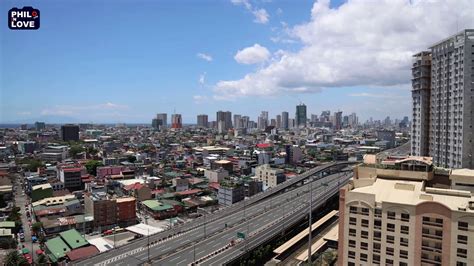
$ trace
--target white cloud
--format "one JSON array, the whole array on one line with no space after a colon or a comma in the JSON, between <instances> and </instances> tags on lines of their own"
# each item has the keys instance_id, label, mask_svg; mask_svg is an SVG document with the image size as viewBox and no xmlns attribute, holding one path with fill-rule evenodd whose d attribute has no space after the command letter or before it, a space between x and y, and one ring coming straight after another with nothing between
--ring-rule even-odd
<instances>
[{"instance_id":1,"label":"white cloud","mask_svg":"<svg viewBox=\"0 0 474 266\"><path fill-rule=\"evenodd\" d=\"M199 80L198 80L200 85L204 85L205 84L206 72L205 72L199 76Z\"/></svg>"},{"instance_id":2,"label":"white cloud","mask_svg":"<svg viewBox=\"0 0 474 266\"><path fill-rule=\"evenodd\" d=\"M206 96L200 95L194 95L193 97L194 103L199 104L201 104L206 102L210 99Z\"/></svg>"},{"instance_id":3,"label":"white cloud","mask_svg":"<svg viewBox=\"0 0 474 266\"><path fill-rule=\"evenodd\" d=\"M353 97L358 97L375 98L392 99L396 99L405 98L407 97L401 95L387 94L381 94L373 93L363 92L361 93L356 93L348 94L348 96Z\"/></svg>"},{"instance_id":4,"label":"white cloud","mask_svg":"<svg viewBox=\"0 0 474 266\"><path fill-rule=\"evenodd\" d=\"M213 60L212 56L204 53L197 53L196 57L197 56L199 58L209 62Z\"/></svg>"},{"instance_id":5,"label":"white cloud","mask_svg":"<svg viewBox=\"0 0 474 266\"><path fill-rule=\"evenodd\" d=\"M261 24L265 24L268 23L269 19L269 15L265 9L261 8L260 9L256 9L252 11L252 13L255 17L254 22Z\"/></svg>"},{"instance_id":6,"label":"white cloud","mask_svg":"<svg viewBox=\"0 0 474 266\"><path fill-rule=\"evenodd\" d=\"M265 9L261 8L257 8L253 6L252 5L248 0L231 0L231 2L235 5L240 5L244 6L246 10L247 10L254 15L254 22L256 23L263 24L267 24L269 21L269 17L270 17L268 13Z\"/></svg>"},{"instance_id":7,"label":"white cloud","mask_svg":"<svg viewBox=\"0 0 474 266\"><path fill-rule=\"evenodd\" d=\"M420 0L383 0L374 2L362 1L349 1L336 8L329 8L329 0L316 1L311 11L311 21L291 28L288 32L288 39L297 39L303 46L296 52L285 51L284 55L266 66L237 80L218 81L214 89L217 98L223 98L256 95L273 95L280 93L316 92L323 88L347 86L385 86L405 85L410 82L410 66L413 54L426 49L432 44L447 37L464 28L471 28L474 20L474 14L471 0L424 1Z\"/></svg>"},{"instance_id":8,"label":"white cloud","mask_svg":"<svg viewBox=\"0 0 474 266\"><path fill-rule=\"evenodd\" d=\"M264 62L268 60L270 56L270 53L267 48L264 47L258 44L254 44L253 46L244 48L244 49L238 51L234 57L234 58L238 63L245 64L253 64L260 63Z\"/></svg>"}]
</instances>

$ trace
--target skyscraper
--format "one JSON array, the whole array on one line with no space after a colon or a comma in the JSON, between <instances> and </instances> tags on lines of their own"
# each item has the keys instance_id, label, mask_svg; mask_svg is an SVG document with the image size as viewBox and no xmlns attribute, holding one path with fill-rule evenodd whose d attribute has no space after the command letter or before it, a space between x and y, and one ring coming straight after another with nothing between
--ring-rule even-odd
<instances>
[{"instance_id":1,"label":"skyscraper","mask_svg":"<svg viewBox=\"0 0 474 266\"><path fill-rule=\"evenodd\" d=\"M61 139L64 141L78 141L79 139L79 125L67 124L62 126L61 127Z\"/></svg>"},{"instance_id":2,"label":"skyscraper","mask_svg":"<svg viewBox=\"0 0 474 266\"><path fill-rule=\"evenodd\" d=\"M175 129L179 129L182 128L182 118L181 114L172 114L171 119L171 123L172 123L171 127Z\"/></svg>"},{"instance_id":3,"label":"skyscraper","mask_svg":"<svg viewBox=\"0 0 474 266\"><path fill-rule=\"evenodd\" d=\"M295 119L296 127L298 127L303 126L301 127L306 127L307 119L307 112L306 105L302 103L296 106L296 112Z\"/></svg>"},{"instance_id":4,"label":"skyscraper","mask_svg":"<svg viewBox=\"0 0 474 266\"><path fill-rule=\"evenodd\" d=\"M289 113L285 111L283 112L282 113L282 128L284 129L288 129L289 127Z\"/></svg>"},{"instance_id":5,"label":"skyscraper","mask_svg":"<svg viewBox=\"0 0 474 266\"><path fill-rule=\"evenodd\" d=\"M165 113L160 113L156 115L157 123L158 129L162 129L167 127L167 114Z\"/></svg>"},{"instance_id":6,"label":"skyscraper","mask_svg":"<svg viewBox=\"0 0 474 266\"><path fill-rule=\"evenodd\" d=\"M233 124L234 128L242 128L241 122L242 122L241 120L242 116L238 114L236 114L233 116L234 122Z\"/></svg>"},{"instance_id":7,"label":"skyscraper","mask_svg":"<svg viewBox=\"0 0 474 266\"><path fill-rule=\"evenodd\" d=\"M281 115L277 115L276 118L276 127L278 128L282 128L282 119Z\"/></svg>"},{"instance_id":8,"label":"skyscraper","mask_svg":"<svg viewBox=\"0 0 474 266\"><path fill-rule=\"evenodd\" d=\"M229 111L218 111L216 114L216 121L218 126L219 132L220 133L228 132L226 131L231 128L232 128L232 113Z\"/></svg>"},{"instance_id":9,"label":"skyscraper","mask_svg":"<svg viewBox=\"0 0 474 266\"><path fill-rule=\"evenodd\" d=\"M413 115L411 142L412 155L421 156L429 156L429 128L430 106L431 80L431 53L428 51L424 51L414 55L414 59L412 69L412 105Z\"/></svg>"},{"instance_id":10,"label":"skyscraper","mask_svg":"<svg viewBox=\"0 0 474 266\"><path fill-rule=\"evenodd\" d=\"M208 126L208 115L204 114L202 114L197 116L197 126L203 128L207 128Z\"/></svg>"},{"instance_id":11,"label":"skyscraper","mask_svg":"<svg viewBox=\"0 0 474 266\"><path fill-rule=\"evenodd\" d=\"M472 66L474 59L474 29L469 29L460 32L431 46L429 53L422 51L420 65L415 64L413 70L413 123L412 136L415 140L413 154L426 152L426 148L422 149L427 137L429 145L428 152L437 166L453 168L474 168L474 99L474 89L473 85L474 79L474 70ZM422 119L422 115L426 116L428 107L429 113L429 129L428 136L422 139L422 135L426 133L426 119ZM431 70L426 66L429 62L426 57L431 54ZM429 92L429 104L423 104L426 100L427 89ZM431 78L431 89L427 83ZM430 79L426 77L429 73Z\"/></svg>"},{"instance_id":12,"label":"skyscraper","mask_svg":"<svg viewBox=\"0 0 474 266\"><path fill-rule=\"evenodd\" d=\"M338 130L342 129L342 111L339 111L334 113L334 127L337 131Z\"/></svg>"},{"instance_id":13,"label":"skyscraper","mask_svg":"<svg viewBox=\"0 0 474 266\"><path fill-rule=\"evenodd\" d=\"M45 123L43 122L35 122L35 127L36 131L40 131L45 129Z\"/></svg>"}]
</instances>

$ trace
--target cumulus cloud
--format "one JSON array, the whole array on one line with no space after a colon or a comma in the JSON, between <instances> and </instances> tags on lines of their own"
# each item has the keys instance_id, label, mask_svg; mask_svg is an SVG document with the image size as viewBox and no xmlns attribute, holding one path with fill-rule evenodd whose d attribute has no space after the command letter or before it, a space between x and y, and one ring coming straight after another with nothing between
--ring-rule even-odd
<instances>
[{"instance_id":1,"label":"cumulus cloud","mask_svg":"<svg viewBox=\"0 0 474 266\"><path fill-rule=\"evenodd\" d=\"M264 47L258 44L254 44L253 46L249 47L243 49L238 51L234 57L234 58L238 63L245 64L253 64L260 63L264 62L268 60L270 56L270 53L267 48Z\"/></svg>"},{"instance_id":2,"label":"cumulus cloud","mask_svg":"<svg viewBox=\"0 0 474 266\"><path fill-rule=\"evenodd\" d=\"M244 6L246 10L253 14L255 23L263 24L267 24L269 21L269 15L267 11L265 9L261 8L257 8L253 6L252 5L248 0L231 0L231 2L235 5L240 5Z\"/></svg>"},{"instance_id":3,"label":"cumulus cloud","mask_svg":"<svg viewBox=\"0 0 474 266\"><path fill-rule=\"evenodd\" d=\"M212 56L204 53L197 53L196 57L197 56L199 58L209 62L213 60Z\"/></svg>"},{"instance_id":4,"label":"cumulus cloud","mask_svg":"<svg viewBox=\"0 0 474 266\"><path fill-rule=\"evenodd\" d=\"M383 0L374 2L360 1L349 1L336 8L330 8L329 0L321 0L314 3L311 13L311 21L292 27L288 32L288 37L301 43L302 47L296 52L285 51L279 59L252 73L248 73L242 79L218 81L214 89L217 98L236 97L254 95L271 95L282 93L318 92L322 88L349 86L388 86L405 85L410 82L410 66L413 54L422 50L426 50L430 45L455 33L457 29L470 28L474 19L474 14L471 0L424 1L418 0Z\"/></svg>"}]
</instances>

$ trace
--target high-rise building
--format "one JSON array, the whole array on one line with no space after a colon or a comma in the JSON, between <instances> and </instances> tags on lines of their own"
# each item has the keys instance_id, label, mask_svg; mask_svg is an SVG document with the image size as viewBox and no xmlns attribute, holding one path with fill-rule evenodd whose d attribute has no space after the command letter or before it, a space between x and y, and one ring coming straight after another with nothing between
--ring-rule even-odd
<instances>
[{"instance_id":1,"label":"high-rise building","mask_svg":"<svg viewBox=\"0 0 474 266\"><path fill-rule=\"evenodd\" d=\"M302 103L298 105L297 104L296 109L295 121L297 127L306 127L307 121L307 109L305 104Z\"/></svg>"},{"instance_id":2,"label":"high-rise building","mask_svg":"<svg viewBox=\"0 0 474 266\"><path fill-rule=\"evenodd\" d=\"M334 113L334 127L337 131L338 130L342 129L342 111L339 111Z\"/></svg>"},{"instance_id":3,"label":"high-rise building","mask_svg":"<svg viewBox=\"0 0 474 266\"><path fill-rule=\"evenodd\" d=\"M172 114L171 119L171 124L172 122L171 128L177 129L182 128L182 118L181 114Z\"/></svg>"},{"instance_id":4,"label":"high-rise building","mask_svg":"<svg viewBox=\"0 0 474 266\"><path fill-rule=\"evenodd\" d=\"M281 115L277 115L276 118L276 128L282 128L282 119Z\"/></svg>"},{"instance_id":5,"label":"high-rise building","mask_svg":"<svg viewBox=\"0 0 474 266\"><path fill-rule=\"evenodd\" d=\"M165 113L160 113L156 115L157 123L157 129L161 130L162 129L167 127L167 114Z\"/></svg>"},{"instance_id":6,"label":"high-rise building","mask_svg":"<svg viewBox=\"0 0 474 266\"><path fill-rule=\"evenodd\" d=\"M437 43L430 47L430 52L425 52L415 55L415 61L413 67L413 87L412 91L413 101L412 154L426 155L426 139L428 139L428 155L433 157L434 164L441 167L456 168L474 168L474 103L473 99L474 95L474 70L472 66L474 59L474 29L464 30ZM426 134L427 120L429 129L428 136ZM425 119L429 109L429 120ZM429 105L427 102L429 90ZM428 59L431 54L431 62Z\"/></svg>"},{"instance_id":7,"label":"high-rise building","mask_svg":"<svg viewBox=\"0 0 474 266\"><path fill-rule=\"evenodd\" d=\"M79 141L79 127L80 126L71 124L61 125L61 139L64 141Z\"/></svg>"},{"instance_id":8,"label":"high-rise building","mask_svg":"<svg viewBox=\"0 0 474 266\"><path fill-rule=\"evenodd\" d=\"M358 118L356 114L357 113L351 113L348 117L349 121L348 122L350 127L352 128L356 128L358 124Z\"/></svg>"},{"instance_id":9,"label":"high-rise building","mask_svg":"<svg viewBox=\"0 0 474 266\"><path fill-rule=\"evenodd\" d=\"M43 122L35 122L35 127L36 131L41 131L45 129L45 123Z\"/></svg>"},{"instance_id":10,"label":"high-rise building","mask_svg":"<svg viewBox=\"0 0 474 266\"><path fill-rule=\"evenodd\" d=\"M431 52L425 51L414 55L414 59L412 67L412 105L413 116L411 138L411 154L417 156L429 156L429 130L430 104L431 82Z\"/></svg>"},{"instance_id":11,"label":"high-rise building","mask_svg":"<svg viewBox=\"0 0 474 266\"><path fill-rule=\"evenodd\" d=\"M283 112L282 113L282 128L284 129L288 129L289 127L289 113L285 111Z\"/></svg>"},{"instance_id":12,"label":"high-rise building","mask_svg":"<svg viewBox=\"0 0 474 266\"><path fill-rule=\"evenodd\" d=\"M218 111L216 114L216 120L218 127L219 129L220 127L219 133L222 133L227 132L231 127L232 129L232 113L229 111Z\"/></svg>"},{"instance_id":13,"label":"high-rise building","mask_svg":"<svg viewBox=\"0 0 474 266\"><path fill-rule=\"evenodd\" d=\"M471 242L474 237L474 197L472 193L474 184L474 170L458 169L441 172L436 171L429 157L411 157L381 161L371 156L365 156L364 163L354 168L354 179L349 186L340 190L339 201L338 265L473 265L474 255Z\"/></svg>"},{"instance_id":14,"label":"high-rise building","mask_svg":"<svg viewBox=\"0 0 474 266\"><path fill-rule=\"evenodd\" d=\"M204 114L202 114L197 116L197 126L203 128L207 128L208 126L208 115Z\"/></svg>"},{"instance_id":15,"label":"high-rise building","mask_svg":"<svg viewBox=\"0 0 474 266\"><path fill-rule=\"evenodd\" d=\"M233 117L234 121L233 125L235 129L236 128L237 129L242 128L242 116L238 114L236 114Z\"/></svg>"},{"instance_id":16,"label":"high-rise building","mask_svg":"<svg viewBox=\"0 0 474 266\"><path fill-rule=\"evenodd\" d=\"M249 124L250 118L247 116L243 116L242 119L242 128L249 128Z\"/></svg>"}]
</instances>

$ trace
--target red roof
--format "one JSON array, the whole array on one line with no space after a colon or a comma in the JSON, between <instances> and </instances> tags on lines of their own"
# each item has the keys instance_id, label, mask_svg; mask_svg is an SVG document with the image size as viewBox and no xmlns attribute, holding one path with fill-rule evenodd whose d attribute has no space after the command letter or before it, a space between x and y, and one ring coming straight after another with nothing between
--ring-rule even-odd
<instances>
[{"instance_id":1,"label":"red roof","mask_svg":"<svg viewBox=\"0 0 474 266\"><path fill-rule=\"evenodd\" d=\"M196 194L202 191L203 190L197 189L190 189L192 190L187 190L175 193L178 195L184 196Z\"/></svg>"},{"instance_id":2,"label":"red roof","mask_svg":"<svg viewBox=\"0 0 474 266\"><path fill-rule=\"evenodd\" d=\"M137 183L131 184L124 187L124 189L128 191L133 190L137 190L142 188L144 186L138 182Z\"/></svg>"},{"instance_id":3,"label":"red roof","mask_svg":"<svg viewBox=\"0 0 474 266\"><path fill-rule=\"evenodd\" d=\"M80 259L90 257L99 253L99 250L94 246L86 246L88 247L84 247L73 250L67 253L66 252L66 256L72 261L75 261Z\"/></svg>"},{"instance_id":4,"label":"red roof","mask_svg":"<svg viewBox=\"0 0 474 266\"><path fill-rule=\"evenodd\" d=\"M267 143L260 143L255 145L259 148L266 148L271 147L271 144Z\"/></svg>"},{"instance_id":5,"label":"red roof","mask_svg":"<svg viewBox=\"0 0 474 266\"><path fill-rule=\"evenodd\" d=\"M220 184L216 182L211 182L210 184L209 182L209 187L214 189L217 190L220 188Z\"/></svg>"}]
</instances>

